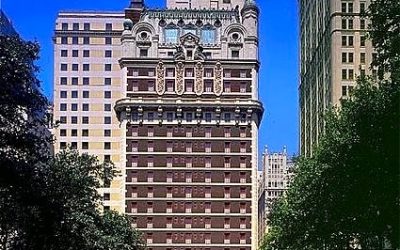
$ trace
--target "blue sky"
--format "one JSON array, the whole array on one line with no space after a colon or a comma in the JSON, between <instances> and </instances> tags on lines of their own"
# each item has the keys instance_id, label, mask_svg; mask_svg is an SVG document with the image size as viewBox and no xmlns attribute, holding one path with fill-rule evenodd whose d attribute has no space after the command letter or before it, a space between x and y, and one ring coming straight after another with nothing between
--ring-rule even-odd
<instances>
[{"instance_id":1,"label":"blue sky","mask_svg":"<svg viewBox=\"0 0 400 250\"><path fill-rule=\"evenodd\" d=\"M260 152L266 144L271 151L280 151L286 145L290 154L297 154L298 150L298 57L298 27L297 0L257 0L258 4L261 10L260 31L260 59L261 63L259 89L261 99L265 107L265 111L259 135ZM52 97L53 54L52 39L56 16L60 10L109 10L120 11L129 5L129 0L65 0L43 1L32 1L0 0L1 8L12 21L16 29L24 39L39 41L42 50L38 64L42 70L39 77L42 82L42 87L47 97ZM165 0L147 0L146 5L150 7L163 7Z\"/></svg>"}]
</instances>

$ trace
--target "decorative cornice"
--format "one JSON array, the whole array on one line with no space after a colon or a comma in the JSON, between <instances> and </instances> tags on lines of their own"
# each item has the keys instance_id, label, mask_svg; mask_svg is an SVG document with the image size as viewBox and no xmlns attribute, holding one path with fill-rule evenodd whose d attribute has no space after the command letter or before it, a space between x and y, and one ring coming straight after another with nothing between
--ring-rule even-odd
<instances>
[{"instance_id":1,"label":"decorative cornice","mask_svg":"<svg viewBox=\"0 0 400 250\"><path fill-rule=\"evenodd\" d=\"M147 9L142 12L142 18L147 17L151 19L189 19L193 20L194 19L217 20L217 19L224 20L235 20L236 22L240 22L239 12L235 9L229 10L219 10L197 9Z\"/></svg>"}]
</instances>

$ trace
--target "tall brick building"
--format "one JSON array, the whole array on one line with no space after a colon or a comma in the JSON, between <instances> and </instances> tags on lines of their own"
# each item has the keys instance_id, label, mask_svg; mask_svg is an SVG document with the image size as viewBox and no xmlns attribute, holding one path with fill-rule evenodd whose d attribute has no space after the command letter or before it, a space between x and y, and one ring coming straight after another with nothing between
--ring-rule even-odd
<instances>
[{"instance_id":1,"label":"tall brick building","mask_svg":"<svg viewBox=\"0 0 400 250\"><path fill-rule=\"evenodd\" d=\"M63 119L56 132L59 148L71 144L81 150L115 160L123 176L111 184L110 190L104 190L110 209L123 210L133 218L134 226L144 233L149 250L181 249L214 250L219 249L242 250L257 249L257 197L258 127L264 110L258 99L258 22L259 10L253 0L168 0L166 9L146 9L142 0L132 0L121 20L121 13L61 13L57 21L55 73L55 119ZM84 36L91 36L89 43L94 42L92 56L97 56L86 63L83 53L79 58L60 58L67 53L82 49L84 54L86 44L74 48L74 41L85 44ZM76 131L75 124L69 124L70 116L78 116L78 121L91 115L88 131ZM73 85L73 70L90 63L86 71L78 71L78 86ZM103 110L105 102L113 104L113 111ZM84 30L89 27L85 18L93 18L89 33ZM78 105L68 94L76 96L72 91L78 91ZM63 23L70 23L71 31L63 31ZM83 32L74 31L78 19ZM91 104L89 111L82 105ZM109 71L104 73L101 67Z\"/></svg>"}]
</instances>

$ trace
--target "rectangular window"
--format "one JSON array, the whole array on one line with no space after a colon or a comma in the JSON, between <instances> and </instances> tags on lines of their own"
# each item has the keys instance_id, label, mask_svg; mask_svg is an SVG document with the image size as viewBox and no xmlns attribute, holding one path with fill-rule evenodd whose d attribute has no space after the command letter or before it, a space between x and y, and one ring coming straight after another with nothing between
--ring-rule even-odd
<instances>
[{"instance_id":1,"label":"rectangular window","mask_svg":"<svg viewBox=\"0 0 400 250\"><path fill-rule=\"evenodd\" d=\"M61 64L60 66L60 70L63 71L67 71L68 69L68 65L66 64Z\"/></svg>"},{"instance_id":2,"label":"rectangular window","mask_svg":"<svg viewBox=\"0 0 400 250\"><path fill-rule=\"evenodd\" d=\"M67 134L66 130L65 129L61 129L60 131L60 135L61 137L65 137Z\"/></svg>"},{"instance_id":3,"label":"rectangular window","mask_svg":"<svg viewBox=\"0 0 400 250\"><path fill-rule=\"evenodd\" d=\"M110 99L111 97L111 91L105 91L104 94L104 98L106 99Z\"/></svg>"},{"instance_id":4,"label":"rectangular window","mask_svg":"<svg viewBox=\"0 0 400 250\"><path fill-rule=\"evenodd\" d=\"M82 119L82 124L89 124L89 117L85 116L83 116Z\"/></svg>"},{"instance_id":5,"label":"rectangular window","mask_svg":"<svg viewBox=\"0 0 400 250\"><path fill-rule=\"evenodd\" d=\"M79 55L79 51L77 50L72 50L72 57L78 57Z\"/></svg>"},{"instance_id":6,"label":"rectangular window","mask_svg":"<svg viewBox=\"0 0 400 250\"><path fill-rule=\"evenodd\" d=\"M89 85L90 84L90 80L88 79L91 79L87 77L83 77L82 80L82 84L85 85Z\"/></svg>"},{"instance_id":7,"label":"rectangular window","mask_svg":"<svg viewBox=\"0 0 400 250\"><path fill-rule=\"evenodd\" d=\"M87 45L90 44L90 37L83 37L83 44Z\"/></svg>"},{"instance_id":8,"label":"rectangular window","mask_svg":"<svg viewBox=\"0 0 400 250\"><path fill-rule=\"evenodd\" d=\"M73 111L77 111L78 109L78 104L74 103L72 104L71 105L71 110Z\"/></svg>"},{"instance_id":9,"label":"rectangular window","mask_svg":"<svg viewBox=\"0 0 400 250\"><path fill-rule=\"evenodd\" d=\"M72 37L72 44L77 45L79 40L78 37Z\"/></svg>"},{"instance_id":10,"label":"rectangular window","mask_svg":"<svg viewBox=\"0 0 400 250\"><path fill-rule=\"evenodd\" d=\"M109 142L104 142L104 149L109 150L111 149L111 143Z\"/></svg>"},{"instance_id":11,"label":"rectangular window","mask_svg":"<svg viewBox=\"0 0 400 250\"><path fill-rule=\"evenodd\" d=\"M73 23L73 30L76 30L74 31L79 30L79 23Z\"/></svg>"},{"instance_id":12,"label":"rectangular window","mask_svg":"<svg viewBox=\"0 0 400 250\"><path fill-rule=\"evenodd\" d=\"M105 44L110 45L112 44L112 38L110 37L106 37L105 40Z\"/></svg>"},{"instance_id":13,"label":"rectangular window","mask_svg":"<svg viewBox=\"0 0 400 250\"><path fill-rule=\"evenodd\" d=\"M365 62L365 53L360 53L360 63L364 64Z\"/></svg>"},{"instance_id":14,"label":"rectangular window","mask_svg":"<svg viewBox=\"0 0 400 250\"><path fill-rule=\"evenodd\" d=\"M106 116L108 117L104 117L104 123L107 124L111 124L111 117Z\"/></svg>"},{"instance_id":15,"label":"rectangular window","mask_svg":"<svg viewBox=\"0 0 400 250\"><path fill-rule=\"evenodd\" d=\"M78 117L76 116L72 116L71 119L71 124L77 124L78 122Z\"/></svg>"},{"instance_id":16,"label":"rectangular window","mask_svg":"<svg viewBox=\"0 0 400 250\"><path fill-rule=\"evenodd\" d=\"M89 148L89 143L87 142L82 142L82 149L84 150L88 150Z\"/></svg>"},{"instance_id":17,"label":"rectangular window","mask_svg":"<svg viewBox=\"0 0 400 250\"><path fill-rule=\"evenodd\" d=\"M67 91L61 91L60 94L60 98L67 98Z\"/></svg>"},{"instance_id":18,"label":"rectangular window","mask_svg":"<svg viewBox=\"0 0 400 250\"><path fill-rule=\"evenodd\" d=\"M61 103L60 106L60 111L67 111L67 104L63 103Z\"/></svg>"},{"instance_id":19,"label":"rectangular window","mask_svg":"<svg viewBox=\"0 0 400 250\"><path fill-rule=\"evenodd\" d=\"M68 44L68 37L61 37L61 44Z\"/></svg>"},{"instance_id":20,"label":"rectangular window","mask_svg":"<svg viewBox=\"0 0 400 250\"><path fill-rule=\"evenodd\" d=\"M89 64L83 64L83 71L89 71L90 67Z\"/></svg>"},{"instance_id":21,"label":"rectangular window","mask_svg":"<svg viewBox=\"0 0 400 250\"><path fill-rule=\"evenodd\" d=\"M89 135L89 130L85 129L83 129L82 132L82 136L84 137L88 137Z\"/></svg>"},{"instance_id":22,"label":"rectangular window","mask_svg":"<svg viewBox=\"0 0 400 250\"><path fill-rule=\"evenodd\" d=\"M68 23L62 23L61 28L63 30L68 30Z\"/></svg>"},{"instance_id":23,"label":"rectangular window","mask_svg":"<svg viewBox=\"0 0 400 250\"><path fill-rule=\"evenodd\" d=\"M78 98L78 91L72 91L71 93L71 97L74 98Z\"/></svg>"},{"instance_id":24,"label":"rectangular window","mask_svg":"<svg viewBox=\"0 0 400 250\"><path fill-rule=\"evenodd\" d=\"M231 57L235 59L239 58L239 51L238 50L234 50L232 51L231 52Z\"/></svg>"},{"instance_id":25,"label":"rectangular window","mask_svg":"<svg viewBox=\"0 0 400 250\"><path fill-rule=\"evenodd\" d=\"M104 111L111 111L111 104L104 104Z\"/></svg>"},{"instance_id":26,"label":"rectangular window","mask_svg":"<svg viewBox=\"0 0 400 250\"><path fill-rule=\"evenodd\" d=\"M78 85L78 78L77 77L73 77L72 79L71 77L71 84L74 85Z\"/></svg>"},{"instance_id":27,"label":"rectangular window","mask_svg":"<svg viewBox=\"0 0 400 250\"><path fill-rule=\"evenodd\" d=\"M107 129L105 130L104 131L104 136L107 137L111 137L111 130Z\"/></svg>"},{"instance_id":28,"label":"rectangular window","mask_svg":"<svg viewBox=\"0 0 400 250\"><path fill-rule=\"evenodd\" d=\"M105 78L104 81L104 85L111 85L111 78Z\"/></svg>"},{"instance_id":29,"label":"rectangular window","mask_svg":"<svg viewBox=\"0 0 400 250\"><path fill-rule=\"evenodd\" d=\"M61 77L60 80L60 85L67 85L67 78L65 77Z\"/></svg>"},{"instance_id":30,"label":"rectangular window","mask_svg":"<svg viewBox=\"0 0 400 250\"><path fill-rule=\"evenodd\" d=\"M61 57L68 57L68 50L61 50Z\"/></svg>"},{"instance_id":31,"label":"rectangular window","mask_svg":"<svg viewBox=\"0 0 400 250\"><path fill-rule=\"evenodd\" d=\"M90 57L90 51L88 50L83 50L83 57Z\"/></svg>"},{"instance_id":32,"label":"rectangular window","mask_svg":"<svg viewBox=\"0 0 400 250\"><path fill-rule=\"evenodd\" d=\"M85 111L89 111L89 104L85 103L83 104L82 105L82 110Z\"/></svg>"},{"instance_id":33,"label":"rectangular window","mask_svg":"<svg viewBox=\"0 0 400 250\"><path fill-rule=\"evenodd\" d=\"M72 71L78 71L79 67L79 65L77 64L72 64Z\"/></svg>"},{"instance_id":34,"label":"rectangular window","mask_svg":"<svg viewBox=\"0 0 400 250\"><path fill-rule=\"evenodd\" d=\"M112 69L112 65L110 64L105 64L104 66L104 70L107 71L111 71Z\"/></svg>"},{"instance_id":35,"label":"rectangular window","mask_svg":"<svg viewBox=\"0 0 400 250\"><path fill-rule=\"evenodd\" d=\"M365 47L366 43L366 37L364 36L360 36L360 45L361 47Z\"/></svg>"},{"instance_id":36,"label":"rectangular window","mask_svg":"<svg viewBox=\"0 0 400 250\"><path fill-rule=\"evenodd\" d=\"M112 29L112 23L106 23L105 29L107 30L105 31L111 31Z\"/></svg>"},{"instance_id":37,"label":"rectangular window","mask_svg":"<svg viewBox=\"0 0 400 250\"><path fill-rule=\"evenodd\" d=\"M84 23L84 29L85 31L89 31L90 29L90 23Z\"/></svg>"},{"instance_id":38,"label":"rectangular window","mask_svg":"<svg viewBox=\"0 0 400 250\"><path fill-rule=\"evenodd\" d=\"M105 53L105 57L109 58L112 57L112 51L110 50L106 50Z\"/></svg>"},{"instance_id":39,"label":"rectangular window","mask_svg":"<svg viewBox=\"0 0 400 250\"><path fill-rule=\"evenodd\" d=\"M148 49L140 49L140 57L147 57L148 55Z\"/></svg>"}]
</instances>

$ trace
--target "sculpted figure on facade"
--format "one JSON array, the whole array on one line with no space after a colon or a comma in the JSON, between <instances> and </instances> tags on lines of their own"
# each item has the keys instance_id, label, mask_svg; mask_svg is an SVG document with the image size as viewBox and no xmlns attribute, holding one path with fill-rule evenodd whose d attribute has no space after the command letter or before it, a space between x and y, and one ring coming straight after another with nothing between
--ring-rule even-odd
<instances>
[{"instance_id":1,"label":"sculpted figure on facade","mask_svg":"<svg viewBox=\"0 0 400 250\"><path fill-rule=\"evenodd\" d=\"M185 60L186 59L185 56L184 50L182 45L177 45L176 47L176 51L174 55L174 59L177 61L181 60Z\"/></svg>"},{"instance_id":2,"label":"sculpted figure on facade","mask_svg":"<svg viewBox=\"0 0 400 250\"><path fill-rule=\"evenodd\" d=\"M199 45L198 47L197 45L197 47L194 54L194 60L204 61L206 58L205 54L203 52L203 47Z\"/></svg>"},{"instance_id":3,"label":"sculpted figure on facade","mask_svg":"<svg viewBox=\"0 0 400 250\"><path fill-rule=\"evenodd\" d=\"M178 95L182 95L184 91L184 66L183 62L177 62L175 69L176 71L176 92Z\"/></svg>"},{"instance_id":4,"label":"sculpted figure on facade","mask_svg":"<svg viewBox=\"0 0 400 250\"><path fill-rule=\"evenodd\" d=\"M201 95L203 92L203 80L204 68L202 62L197 62L196 66L195 67L195 91L197 95Z\"/></svg>"},{"instance_id":5,"label":"sculpted figure on facade","mask_svg":"<svg viewBox=\"0 0 400 250\"><path fill-rule=\"evenodd\" d=\"M222 75L223 71L222 66L220 62L217 62L216 66L214 68L214 74L215 78L214 83L214 91L217 96L219 96L222 94L223 88L223 82Z\"/></svg>"},{"instance_id":6,"label":"sculpted figure on facade","mask_svg":"<svg viewBox=\"0 0 400 250\"><path fill-rule=\"evenodd\" d=\"M160 61L157 66L156 71L156 76L157 78L156 83L157 81L156 88L157 94L162 95L165 91L165 68L163 63L160 59Z\"/></svg>"}]
</instances>

